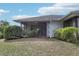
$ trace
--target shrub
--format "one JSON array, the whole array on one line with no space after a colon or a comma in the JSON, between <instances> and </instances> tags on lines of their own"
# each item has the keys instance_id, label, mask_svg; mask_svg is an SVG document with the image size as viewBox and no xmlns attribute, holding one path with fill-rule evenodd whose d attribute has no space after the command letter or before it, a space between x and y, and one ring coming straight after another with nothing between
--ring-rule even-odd
<instances>
[{"instance_id":1,"label":"shrub","mask_svg":"<svg viewBox=\"0 0 79 59\"><path fill-rule=\"evenodd\" d=\"M1 31L0 33L0 39L4 38L3 37L3 35Z\"/></svg>"},{"instance_id":2,"label":"shrub","mask_svg":"<svg viewBox=\"0 0 79 59\"><path fill-rule=\"evenodd\" d=\"M4 34L3 31L2 27L0 27L0 39L2 39Z\"/></svg>"},{"instance_id":3,"label":"shrub","mask_svg":"<svg viewBox=\"0 0 79 59\"><path fill-rule=\"evenodd\" d=\"M77 40L77 38L78 28L72 27L68 27L64 28L56 30L55 35L56 38L66 41L72 42L76 42Z\"/></svg>"},{"instance_id":4,"label":"shrub","mask_svg":"<svg viewBox=\"0 0 79 59\"><path fill-rule=\"evenodd\" d=\"M62 39L62 35L61 37L62 31L64 29L60 28L62 29L57 29L55 32L54 36L59 39Z\"/></svg>"},{"instance_id":5,"label":"shrub","mask_svg":"<svg viewBox=\"0 0 79 59\"><path fill-rule=\"evenodd\" d=\"M22 29L18 26L10 26L6 28L5 31L5 36L4 34L5 39L8 39L6 40L16 38L21 38L22 36Z\"/></svg>"},{"instance_id":6,"label":"shrub","mask_svg":"<svg viewBox=\"0 0 79 59\"><path fill-rule=\"evenodd\" d=\"M27 37L35 37L37 34L39 30L35 29L31 30L27 32Z\"/></svg>"}]
</instances>

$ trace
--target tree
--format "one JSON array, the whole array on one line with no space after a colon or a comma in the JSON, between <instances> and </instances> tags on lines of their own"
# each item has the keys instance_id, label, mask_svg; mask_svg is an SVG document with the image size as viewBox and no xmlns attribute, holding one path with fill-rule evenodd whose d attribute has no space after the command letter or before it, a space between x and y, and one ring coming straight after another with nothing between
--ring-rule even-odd
<instances>
[{"instance_id":1,"label":"tree","mask_svg":"<svg viewBox=\"0 0 79 59\"><path fill-rule=\"evenodd\" d=\"M4 38L5 30L9 25L9 22L5 21L1 20L3 21L0 21L0 34L1 32Z\"/></svg>"},{"instance_id":2,"label":"tree","mask_svg":"<svg viewBox=\"0 0 79 59\"><path fill-rule=\"evenodd\" d=\"M1 21L1 25L8 26L9 24L9 22L1 20L0 23Z\"/></svg>"}]
</instances>

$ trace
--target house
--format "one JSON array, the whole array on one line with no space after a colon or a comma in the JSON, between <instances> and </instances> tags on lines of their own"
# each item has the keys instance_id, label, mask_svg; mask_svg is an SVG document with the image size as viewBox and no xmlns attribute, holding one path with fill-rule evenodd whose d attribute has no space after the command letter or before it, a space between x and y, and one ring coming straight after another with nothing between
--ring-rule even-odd
<instances>
[{"instance_id":1,"label":"house","mask_svg":"<svg viewBox=\"0 0 79 59\"><path fill-rule=\"evenodd\" d=\"M66 16L62 18L64 27L79 27L79 11L73 11Z\"/></svg>"},{"instance_id":2,"label":"house","mask_svg":"<svg viewBox=\"0 0 79 59\"><path fill-rule=\"evenodd\" d=\"M67 27L71 26L70 27L74 26L77 27L79 26L79 17L78 19L79 13L77 11L73 11L75 12L72 12L66 16L60 15L50 15L40 16L28 18L18 19L14 21L21 23L21 28L23 24L25 26L23 27L26 32L28 32L28 31L33 29L36 28L40 30L38 34L38 36L43 37L54 37L54 34L55 30L59 29L60 28Z\"/></svg>"}]
</instances>

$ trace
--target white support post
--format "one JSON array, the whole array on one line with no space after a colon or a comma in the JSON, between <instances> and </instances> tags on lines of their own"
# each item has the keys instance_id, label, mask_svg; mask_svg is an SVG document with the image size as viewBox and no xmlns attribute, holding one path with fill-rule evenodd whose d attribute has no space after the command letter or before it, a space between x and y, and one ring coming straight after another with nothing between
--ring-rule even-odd
<instances>
[{"instance_id":1,"label":"white support post","mask_svg":"<svg viewBox=\"0 0 79 59\"><path fill-rule=\"evenodd\" d=\"M22 24L20 24L21 26L22 29Z\"/></svg>"},{"instance_id":2,"label":"white support post","mask_svg":"<svg viewBox=\"0 0 79 59\"><path fill-rule=\"evenodd\" d=\"M21 25L20 25L23 30L24 30L23 24L21 22Z\"/></svg>"}]
</instances>

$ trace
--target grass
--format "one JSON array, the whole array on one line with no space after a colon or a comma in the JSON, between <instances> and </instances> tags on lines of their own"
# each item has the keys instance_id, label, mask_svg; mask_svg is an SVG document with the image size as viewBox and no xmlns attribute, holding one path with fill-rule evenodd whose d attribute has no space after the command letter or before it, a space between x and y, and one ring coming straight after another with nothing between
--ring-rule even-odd
<instances>
[{"instance_id":1,"label":"grass","mask_svg":"<svg viewBox=\"0 0 79 59\"><path fill-rule=\"evenodd\" d=\"M26 38L28 39L23 39L13 40L5 42L2 40L0 40L0 55L4 56L2 55L7 56L58 56L56 55L61 56L61 55L68 56L72 56L70 55L75 56L79 55L79 47L74 44L66 42L61 41L59 40L53 39L52 41L48 40L47 40L44 38L39 39L41 38L37 39L39 38Z\"/></svg>"}]
</instances>

